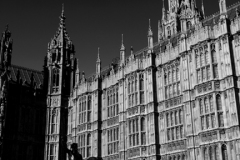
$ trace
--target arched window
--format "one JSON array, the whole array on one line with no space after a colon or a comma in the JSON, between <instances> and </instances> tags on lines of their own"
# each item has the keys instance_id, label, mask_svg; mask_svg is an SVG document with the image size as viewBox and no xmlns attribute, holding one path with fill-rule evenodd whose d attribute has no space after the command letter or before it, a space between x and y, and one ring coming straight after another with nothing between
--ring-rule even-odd
<instances>
[{"instance_id":1,"label":"arched window","mask_svg":"<svg viewBox=\"0 0 240 160\"><path fill-rule=\"evenodd\" d=\"M208 160L208 157L207 148L204 148L204 160Z\"/></svg>"},{"instance_id":2,"label":"arched window","mask_svg":"<svg viewBox=\"0 0 240 160\"><path fill-rule=\"evenodd\" d=\"M205 113L208 113L209 111L209 105L208 100L205 96L204 101L205 109Z\"/></svg>"},{"instance_id":3,"label":"arched window","mask_svg":"<svg viewBox=\"0 0 240 160\"><path fill-rule=\"evenodd\" d=\"M130 81L128 82L128 93L130 93L130 87L132 86L130 85ZM129 79L130 80L130 79Z\"/></svg>"},{"instance_id":4,"label":"arched window","mask_svg":"<svg viewBox=\"0 0 240 160\"><path fill-rule=\"evenodd\" d=\"M172 111L170 115L171 115L171 126L173 126L174 122L174 116Z\"/></svg>"},{"instance_id":5,"label":"arched window","mask_svg":"<svg viewBox=\"0 0 240 160\"><path fill-rule=\"evenodd\" d=\"M145 131L145 118L142 117L141 120L141 131Z\"/></svg>"},{"instance_id":6,"label":"arched window","mask_svg":"<svg viewBox=\"0 0 240 160\"><path fill-rule=\"evenodd\" d=\"M182 160L185 160L185 155L182 155Z\"/></svg>"},{"instance_id":7,"label":"arched window","mask_svg":"<svg viewBox=\"0 0 240 160\"><path fill-rule=\"evenodd\" d=\"M167 112L166 117L167 127L169 127L169 114Z\"/></svg>"},{"instance_id":8,"label":"arched window","mask_svg":"<svg viewBox=\"0 0 240 160\"><path fill-rule=\"evenodd\" d=\"M183 111L181 109L179 112L179 124L182 124L183 122Z\"/></svg>"},{"instance_id":9,"label":"arched window","mask_svg":"<svg viewBox=\"0 0 240 160\"><path fill-rule=\"evenodd\" d=\"M210 145L209 150L209 160L214 160L214 156L212 147Z\"/></svg>"},{"instance_id":10,"label":"arched window","mask_svg":"<svg viewBox=\"0 0 240 160\"><path fill-rule=\"evenodd\" d=\"M144 75L140 76L140 90L144 90L144 81L143 76Z\"/></svg>"},{"instance_id":11,"label":"arched window","mask_svg":"<svg viewBox=\"0 0 240 160\"><path fill-rule=\"evenodd\" d=\"M88 110L91 110L91 104L92 106L91 101L91 96L88 96Z\"/></svg>"},{"instance_id":12,"label":"arched window","mask_svg":"<svg viewBox=\"0 0 240 160\"><path fill-rule=\"evenodd\" d=\"M144 102L144 78L143 74L140 74L139 79L140 87L139 85L140 95L140 104L143 104Z\"/></svg>"},{"instance_id":13,"label":"arched window","mask_svg":"<svg viewBox=\"0 0 240 160\"><path fill-rule=\"evenodd\" d=\"M201 114L203 114L203 110L202 99L199 100L200 113Z\"/></svg>"},{"instance_id":14,"label":"arched window","mask_svg":"<svg viewBox=\"0 0 240 160\"><path fill-rule=\"evenodd\" d=\"M141 119L141 143L142 145L146 144L146 130L145 123L145 119L143 116Z\"/></svg>"},{"instance_id":15,"label":"arched window","mask_svg":"<svg viewBox=\"0 0 240 160\"><path fill-rule=\"evenodd\" d=\"M59 69L54 69L53 72L53 82L52 80L53 86L53 92L57 92L58 91L59 83Z\"/></svg>"},{"instance_id":16,"label":"arched window","mask_svg":"<svg viewBox=\"0 0 240 160\"><path fill-rule=\"evenodd\" d=\"M166 82L168 81L167 74L164 75L164 79L165 85L169 84Z\"/></svg>"},{"instance_id":17,"label":"arched window","mask_svg":"<svg viewBox=\"0 0 240 160\"><path fill-rule=\"evenodd\" d=\"M209 52L207 50L205 53L205 58L206 64L209 64Z\"/></svg>"},{"instance_id":18,"label":"arched window","mask_svg":"<svg viewBox=\"0 0 240 160\"><path fill-rule=\"evenodd\" d=\"M173 77L173 82L176 82L176 73L174 69L172 73Z\"/></svg>"},{"instance_id":19,"label":"arched window","mask_svg":"<svg viewBox=\"0 0 240 160\"><path fill-rule=\"evenodd\" d=\"M56 110L53 110L51 116L51 134L56 133L56 127L57 123L55 122L57 121L56 118L57 120ZM71 119L72 119L72 113L71 115ZM72 110L71 109L71 111L72 111ZM73 121L71 121L71 122L72 122Z\"/></svg>"},{"instance_id":20,"label":"arched window","mask_svg":"<svg viewBox=\"0 0 240 160\"><path fill-rule=\"evenodd\" d=\"M211 113L214 109L213 106L213 97L211 95L209 98L210 108Z\"/></svg>"},{"instance_id":21,"label":"arched window","mask_svg":"<svg viewBox=\"0 0 240 160\"><path fill-rule=\"evenodd\" d=\"M113 104L115 104L115 92L113 95Z\"/></svg>"},{"instance_id":22,"label":"arched window","mask_svg":"<svg viewBox=\"0 0 240 160\"><path fill-rule=\"evenodd\" d=\"M87 137L87 145L89 146L91 143L91 134L88 134Z\"/></svg>"},{"instance_id":23,"label":"arched window","mask_svg":"<svg viewBox=\"0 0 240 160\"><path fill-rule=\"evenodd\" d=\"M171 72L169 72L168 75L168 84L171 84L172 79L171 74Z\"/></svg>"},{"instance_id":24,"label":"arched window","mask_svg":"<svg viewBox=\"0 0 240 160\"><path fill-rule=\"evenodd\" d=\"M187 24L187 30L191 29L192 25L190 21L188 21Z\"/></svg>"},{"instance_id":25,"label":"arched window","mask_svg":"<svg viewBox=\"0 0 240 160\"><path fill-rule=\"evenodd\" d=\"M227 148L226 145L222 145L222 160L228 160Z\"/></svg>"},{"instance_id":26,"label":"arched window","mask_svg":"<svg viewBox=\"0 0 240 160\"><path fill-rule=\"evenodd\" d=\"M212 63L217 63L217 58L216 51L214 50L212 50Z\"/></svg>"},{"instance_id":27,"label":"arched window","mask_svg":"<svg viewBox=\"0 0 240 160\"><path fill-rule=\"evenodd\" d=\"M202 52L200 56L201 58L201 66L204 66L206 64L204 62L205 58L203 53Z\"/></svg>"},{"instance_id":28,"label":"arched window","mask_svg":"<svg viewBox=\"0 0 240 160\"><path fill-rule=\"evenodd\" d=\"M175 125L179 124L178 123L179 117L178 118L178 113L179 112L175 111Z\"/></svg>"},{"instance_id":29,"label":"arched window","mask_svg":"<svg viewBox=\"0 0 240 160\"><path fill-rule=\"evenodd\" d=\"M220 111L222 110L222 106L221 97L219 94L216 96L216 100L217 110Z\"/></svg>"}]
</instances>

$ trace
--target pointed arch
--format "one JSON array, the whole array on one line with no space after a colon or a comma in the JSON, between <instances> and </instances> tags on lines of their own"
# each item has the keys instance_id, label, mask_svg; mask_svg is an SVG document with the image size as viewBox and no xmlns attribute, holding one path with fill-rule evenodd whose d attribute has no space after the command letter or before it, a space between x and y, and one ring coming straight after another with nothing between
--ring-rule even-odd
<instances>
[{"instance_id":1,"label":"pointed arch","mask_svg":"<svg viewBox=\"0 0 240 160\"><path fill-rule=\"evenodd\" d=\"M227 147L224 143L221 148L222 150L222 160L228 160L228 158Z\"/></svg>"}]
</instances>

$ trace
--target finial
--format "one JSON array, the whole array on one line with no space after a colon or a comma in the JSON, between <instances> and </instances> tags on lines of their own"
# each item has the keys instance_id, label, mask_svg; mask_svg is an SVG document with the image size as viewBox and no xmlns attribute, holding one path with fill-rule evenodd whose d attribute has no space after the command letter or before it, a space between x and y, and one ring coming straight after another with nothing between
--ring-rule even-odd
<instances>
[{"instance_id":1,"label":"finial","mask_svg":"<svg viewBox=\"0 0 240 160\"><path fill-rule=\"evenodd\" d=\"M123 44L123 33L122 35L122 46Z\"/></svg>"},{"instance_id":2,"label":"finial","mask_svg":"<svg viewBox=\"0 0 240 160\"><path fill-rule=\"evenodd\" d=\"M202 1L202 10L203 16L205 19L205 12L203 0Z\"/></svg>"},{"instance_id":3,"label":"finial","mask_svg":"<svg viewBox=\"0 0 240 160\"><path fill-rule=\"evenodd\" d=\"M100 48L98 46L98 53L97 62L101 61L100 60Z\"/></svg>"},{"instance_id":4,"label":"finial","mask_svg":"<svg viewBox=\"0 0 240 160\"><path fill-rule=\"evenodd\" d=\"M148 36L152 36L153 34L151 28L151 22L149 18L149 25Z\"/></svg>"},{"instance_id":5,"label":"finial","mask_svg":"<svg viewBox=\"0 0 240 160\"><path fill-rule=\"evenodd\" d=\"M131 46L131 50L130 48L131 51L131 54L133 54L133 46Z\"/></svg>"},{"instance_id":6,"label":"finial","mask_svg":"<svg viewBox=\"0 0 240 160\"><path fill-rule=\"evenodd\" d=\"M122 35L122 39L121 50L125 50L124 44L123 41L123 33Z\"/></svg>"},{"instance_id":7,"label":"finial","mask_svg":"<svg viewBox=\"0 0 240 160\"><path fill-rule=\"evenodd\" d=\"M151 20L149 18L149 29L151 29Z\"/></svg>"},{"instance_id":8,"label":"finial","mask_svg":"<svg viewBox=\"0 0 240 160\"><path fill-rule=\"evenodd\" d=\"M64 12L64 2L62 5L62 15Z\"/></svg>"}]
</instances>

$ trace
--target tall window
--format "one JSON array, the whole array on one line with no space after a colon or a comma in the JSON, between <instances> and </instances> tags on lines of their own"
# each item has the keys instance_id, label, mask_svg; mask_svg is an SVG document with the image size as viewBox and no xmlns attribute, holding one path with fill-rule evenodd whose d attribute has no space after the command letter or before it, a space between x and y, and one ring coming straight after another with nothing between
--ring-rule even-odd
<instances>
[{"instance_id":1,"label":"tall window","mask_svg":"<svg viewBox=\"0 0 240 160\"><path fill-rule=\"evenodd\" d=\"M140 97L140 104L143 104L145 102L144 98L145 100L144 95L144 76L145 75L141 74L139 76L139 81L140 85L139 83Z\"/></svg>"},{"instance_id":2,"label":"tall window","mask_svg":"<svg viewBox=\"0 0 240 160\"><path fill-rule=\"evenodd\" d=\"M110 118L118 115L119 111L118 100L118 87L115 86L115 87L110 88L107 92L107 98L109 103L107 105L107 112L108 118Z\"/></svg>"},{"instance_id":3,"label":"tall window","mask_svg":"<svg viewBox=\"0 0 240 160\"><path fill-rule=\"evenodd\" d=\"M55 108L53 111L52 109L51 117L51 121L50 119L51 125L51 134L52 134L56 133L57 129L57 116Z\"/></svg>"},{"instance_id":4,"label":"tall window","mask_svg":"<svg viewBox=\"0 0 240 160\"><path fill-rule=\"evenodd\" d=\"M117 127L113 128L112 128L107 131L108 137L107 141L108 143L108 155L115 154L119 152L119 128Z\"/></svg>"},{"instance_id":5,"label":"tall window","mask_svg":"<svg viewBox=\"0 0 240 160\"><path fill-rule=\"evenodd\" d=\"M87 119L86 118L87 112L87 108L86 104L87 102L86 97L84 94L83 96L79 98L79 108L78 113L79 117L78 115L79 120L79 124L81 124L86 123Z\"/></svg>"},{"instance_id":6,"label":"tall window","mask_svg":"<svg viewBox=\"0 0 240 160\"><path fill-rule=\"evenodd\" d=\"M57 92L58 91L59 83L59 69L54 69L53 72L53 79L52 84L53 82L52 88L53 86L53 92Z\"/></svg>"},{"instance_id":7,"label":"tall window","mask_svg":"<svg viewBox=\"0 0 240 160\"><path fill-rule=\"evenodd\" d=\"M90 157L91 155L91 134L88 134L87 137L87 157Z\"/></svg>"},{"instance_id":8,"label":"tall window","mask_svg":"<svg viewBox=\"0 0 240 160\"><path fill-rule=\"evenodd\" d=\"M184 135L183 126L183 113L182 109L176 109L178 110L171 111L166 113L167 131L167 137L168 141L177 140L182 139Z\"/></svg>"},{"instance_id":9,"label":"tall window","mask_svg":"<svg viewBox=\"0 0 240 160\"><path fill-rule=\"evenodd\" d=\"M52 144L49 144L49 160L56 160L56 145Z\"/></svg>"},{"instance_id":10,"label":"tall window","mask_svg":"<svg viewBox=\"0 0 240 160\"><path fill-rule=\"evenodd\" d=\"M195 50L196 56L196 60L197 76L197 83L200 83L210 80L211 76L210 66L209 59L208 47L206 46L204 46L204 50L201 46L199 49L199 51L197 50ZM199 52L200 50L200 53L197 52Z\"/></svg>"},{"instance_id":11,"label":"tall window","mask_svg":"<svg viewBox=\"0 0 240 160\"><path fill-rule=\"evenodd\" d=\"M141 128L141 145L145 145L146 143L146 128L145 119L143 116L141 119L141 126L140 124Z\"/></svg>"},{"instance_id":12,"label":"tall window","mask_svg":"<svg viewBox=\"0 0 240 160\"><path fill-rule=\"evenodd\" d=\"M72 118L72 110L71 108L68 112L68 134L71 134L72 128L72 120L71 122Z\"/></svg>"},{"instance_id":13,"label":"tall window","mask_svg":"<svg viewBox=\"0 0 240 160\"><path fill-rule=\"evenodd\" d=\"M82 135L79 135L78 139L79 137L78 141L79 139L78 147L79 145L78 149L79 147L79 153L83 156L81 157L85 158L85 154L86 148L85 150L86 146L86 140L85 142L86 137L85 134L80 134Z\"/></svg>"},{"instance_id":14,"label":"tall window","mask_svg":"<svg viewBox=\"0 0 240 160\"><path fill-rule=\"evenodd\" d=\"M213 66L213 74L214 78L218 78L219 77L218 70L217 58L217 54L215 50L215 44L212 44L211 47L212 60Z\"/></svg>"},{"instance_id":15,"label":"tall window","mask_svg":"<svg viewBox=\"0 0 240 160\"><path fill-rule=\"evenodd\" d=\"M167 99L177 96L181 94L180 80L180 76L179 67L175 65L173 65L170 69L165 71L165 79L167 79L167 81L165 81L165 98Z\"/></svg>"},{"instance_id":16,"label":"tall window","mask_svg":"<svg viewBox=\"0 0 240 160\"><path fill-rule=\"evenodd\" d=\"M215 125L215 111L213 107L213 102L211 94L210 96L207 96L199 99L199 106L201 122L201 126L202 130L204 130L213 128L217 127Z\"/></svg>"},{"instance_id":17,"label":"tall window","mask_svg":"<svg viewBox=\"0 0 240 160\"><path fill-rule=\"evenodd\" d=\"M88 112L87 117L87 121L90 122L91 122L91 114L92 102L91 95L89 95L88 98L88 104L87 111L88 109L87 114Z\"/></svg>"},{"instance_id":18,"label":"tall window","mask_svg":"<svg viewBox=\"0 0 240 160\"><path fill-rule=\"evenodd\" d=\"M216 97L216 104L218 116L218 119L219 127L224 127L224 121L223 116L222 105L221 96L218 94Z\"/></svg>"},{"instance_id":19,"label":"tall window","mask_svg":"<svg viewBox=\"0 0 240 160\"><path fill-rule=\"evenodd\" d=\"M146 143L146 125L145 118L143 117L139 119L140 118L136 117L134 118L133 118L128 121L129 127L129 147L132 147L140 145L140 144L145 145ZM140 125L140 129L139 127Z\"/></svg>"},{"instance_id":20,"label":"tall window","mask_svg":"<svg viewBox=\"0 0 240 160\"><path fill-rule=\"evenodd\" d=\"M227 148L226 145L222 145L222 160L228 160Z\"/></svg>"}]
</instances>

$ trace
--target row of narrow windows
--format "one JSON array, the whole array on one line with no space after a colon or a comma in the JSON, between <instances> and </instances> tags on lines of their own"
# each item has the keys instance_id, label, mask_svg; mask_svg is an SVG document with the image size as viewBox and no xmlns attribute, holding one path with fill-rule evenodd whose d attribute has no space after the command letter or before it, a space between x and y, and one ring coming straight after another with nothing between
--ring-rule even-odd
<instances>
[{"instance_id":1,"label":"row of narrow windows","mask_svg":"<svg viewBox=\"0 0 240 160\"><path fill-rule=\"evenodd\" d=\"M141 145L145 145L146 143L146 128L145 124L146 126L145 118L143 117L139 119L139 117L134 118L130 119L128 123L129 127L129 146L132 147L137 146L141 144Z\"/></svg>"},{"instance_id":2,"label":"row of narrow windows","mask_svg":"<svg viewBox=\"0 0 240 160\"><path fill-rule=\"evenodd\" d=\"M218 95L216 95L216 111L215 109L213 104L214 104L213 100L213 96L207 96L203 98L199 99L200 116L201 118L201 126L202 130L208 129L211 128L215 128L216 126L216 115L217 113L218 123L219 127L224 127L224 120L223 116L222 105L221 97L218 93Z\"/></svg>"}]
</instances>

